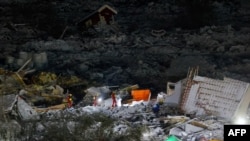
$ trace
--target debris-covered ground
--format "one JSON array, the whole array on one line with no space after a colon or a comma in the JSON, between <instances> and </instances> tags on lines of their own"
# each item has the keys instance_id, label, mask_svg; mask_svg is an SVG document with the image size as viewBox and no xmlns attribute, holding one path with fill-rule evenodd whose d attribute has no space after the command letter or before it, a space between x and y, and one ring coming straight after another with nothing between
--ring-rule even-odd
<instances>
[{"instance_id":1,"label":"debris-covered ground","mask_svg":"<svg viewBox=\"0 0 250 141\"><path fill-rule=\"evenodd\" d=\"M82 107L77 105L73 108L60 109L60 110L53 109L39 114L39 116L33 113L29 119L22 119L27 122L18 123L18 120L11 120L10 122L1 124L1 128L2 132L11 132L10 137L6 136L1 136L2 139L20 140L21 141L26 139L33 140L57 140L63 137L66 138L72 136L74 140L96 140L100 139L105 140L135 140L150 141L154 140L156 141L165 140L170 134L175 136L184 141L202 137L202 136L208 139L214 139L223 140L223 125L227 123L227 121L219 118L206 116L207 117L189 117L181 115L177 108L171 108L163 104L161 107L159 115L157 117L152 111L152 107L154 103L154 99L147 102L140 101L129 104L121 105L111 109L112 99L105 99L106 106L88 106ZM26 104L25 110L29 110L29 105ZM93 138L93 132L97 132Z\"/></svg>"},{"instance_id":2,"label":"debris-covered ground","mask_svg":"<svg viewBox=\"0 0 250 141\"><path fill-rule=\"evenodd\" d=\"M218 2L213 3L214 9L218 11L214 17L217 22L210 24L204 24L197 28L188 29L183 26L189 19L182 18L181 14L185 13L184 8L176 3L167 0L158 2L144 1L131 1L128 3L122 0L116 0L108 2L92 1L84 1L40 2L33 0L22 0L15 3L6 1L2 3L2 11L7 14L1 21L1 58L1 66L6 69L14 71L18 70L29 58L33 59L28 67L38 70L42 70L51 71L61 75L76 75L88 81L99 83L103 85L139 84L144 87L150 88L156 93L165 89L166 81L177 81L184 78L189 67L200 66L199 74L214 78L221 78L225 76L249 82L249 26L247 21L249 14L247 3L243 3L239 8L238 4ZM117 14L114 18L119 30L115 31L106 26L101 30L92 30L84 31L75 26L77 22L97 9L104 4L108 4L116 10ZM181 25L177 25L177 17L184 20ZM231 14L227 9L232 9ZM36 16L36 20L31 18ZM59 37L64 33L62 38ZM66 32L62 32L67 28Z\"/></svg>"},{"instance_id":3,"label":"debris-covered ground","mask_svg":"<svg viewBox=\"0 0 250 141\"><path fill-rule=\"evenodd\" d=\"M138 89L140 90L138 85L132 85L122 88L117 88L117 86L113 86L91 87L85 90L81 100L74 95L73 106L69 108L69 102L67 98L70 92L66 92L57 84L67 84L66 86L75 84L79 84L80 80L75 77L74 79L63 79L65 83L61 83L55 74L44 72L32 77L35 83L28 84L23 81L25 77L16 78L9 74L1 74L2 78L12 78L10 82L1 84L1 88L7 88L7 83L16 84L16 87L12 86L12 91L18 91L18 94L6 94L0 96L2 109L1 114L2 121L1 127L0 138L4 140L9 140L22 141L27 139L40 141L47 140L57 140L61 138L66 138L72 136L74 140L142 140L142 141L163 140L167 139L170 135L185 141L193 139L198 139L202 137L209 139L214 139L223 140L223 125L231 122L215 116L198 116L192 115L186 116L178 107L169 105L167 101L161 101L159 113L155 113L153 109L154 105L159 102L159 99L152 98L149 90L145 100L136 101L132 93ZM112 100L109 94L112 90L116 92L117 107L112 107ZM97 105L93 105L93 96L98 95ZM8 93L7 89L2 89L2 93ZM127 95L132 95L132 98L126 98ZM93 137L93 132L99 133Z\"/></svg>"}]
</instances>

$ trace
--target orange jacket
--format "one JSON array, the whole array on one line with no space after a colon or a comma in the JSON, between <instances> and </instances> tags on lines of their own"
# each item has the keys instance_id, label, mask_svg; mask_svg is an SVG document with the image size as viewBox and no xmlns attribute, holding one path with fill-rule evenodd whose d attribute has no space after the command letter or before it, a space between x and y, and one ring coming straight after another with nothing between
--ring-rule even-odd
<instances>
[{"instance_id":1,"label":"orange jacket","mask_svg":"<svg viewBox=\"0 0 250 141\"><path fill-rule=\"evenodd\" d=\"M111 96L114 101L116 98L114 93L112 93Z\"/></svg>"}]
</instances>

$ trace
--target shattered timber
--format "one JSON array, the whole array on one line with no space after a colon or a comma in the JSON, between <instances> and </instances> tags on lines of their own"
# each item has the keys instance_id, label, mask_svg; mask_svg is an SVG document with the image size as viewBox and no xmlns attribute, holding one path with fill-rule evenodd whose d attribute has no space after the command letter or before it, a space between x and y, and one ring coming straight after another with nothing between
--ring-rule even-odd
<instances>
[{"instance_id":1,"label":"shattered timber","mask_svg":"<svg viewBox=\"0 0 250 141\"><path fill-rule=\"evenodd\" d=\"M11 113L16 103L19 109L21 105L26 104L30 106L29 112L33 117L33 113L40 112L44 112L53 109L64 109L66 104L66 97L68 93L64 93L64 89L60 86L64 86L67 88L80 85L85 85L84 81L79 78L75 76L67 77L57 76L56 74L48 72L41 72L31 77L28 78L25 76L34 71L26 71L20 70L16 72L8 71L0 68L0 78L1 82L0 86L1 98L1 107L3 107L5 113ZM29 115L21 113L25 111L19 111L21 117L25 119L29 119L29 117L24 117L21 115Z\"/></svg>"}]
</instances>

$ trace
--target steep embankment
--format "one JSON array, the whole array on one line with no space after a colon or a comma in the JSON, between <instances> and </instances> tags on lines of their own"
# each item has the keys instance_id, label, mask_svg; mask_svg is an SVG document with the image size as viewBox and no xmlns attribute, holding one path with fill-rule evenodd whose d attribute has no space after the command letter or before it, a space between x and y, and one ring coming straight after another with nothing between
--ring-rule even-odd
<instances>
[{"instance_id":1,"label":"steep embankment","mask_svg":"<svg viewBox=\"0 0 250 141\"><path fill-rule=\"evenodd\" d=\"M185 78L189 67L200 66L199 74L205 76L216 78L221 78L225 76L234 78L249 82L250 58L249 60L250 51L249 47L250 31L247 21L249 16L249 12L246 6L238 10L234 11L232 3L223 3L215 2L210 5L213 7L210 12L191 16L196 11L191 11L187 14L185 14L188 9L183 3L179 4L167 0L163 2L139 1L132 1L129 3L122 0L113 0L107 3L117 9L116 21L120 29L119 33L114 31L108 27L98 32L90 30L86 32L78 30L75 23L106 2L94 1L41 1L33 1L20 1L15 3L7 2L1 4L1 11L7 16L1 17L1 66L7 69L16 70L21 66L16 63L18 62L6 63L6 57L11 56L18 60L20 52L37 53L46 52L48 59L48 64L38 70L52 71L65 75L76 74L91 82L94 81L106 85L122 85L125 83L132 84L136 83L145 88L151 88L154 92L165 91L167 81L177 81L180 79ZM160 31L166 32L159 36L153 31ZM205 20L211 13L213 16L213 20ZM65 27L68 27L63 37L58 39L62 34ZM202 21L194 21L201 16ZM190 29L194 24L196 28ZM189 6L195 6L195 3Z\"/></svg>"}]
</instances>

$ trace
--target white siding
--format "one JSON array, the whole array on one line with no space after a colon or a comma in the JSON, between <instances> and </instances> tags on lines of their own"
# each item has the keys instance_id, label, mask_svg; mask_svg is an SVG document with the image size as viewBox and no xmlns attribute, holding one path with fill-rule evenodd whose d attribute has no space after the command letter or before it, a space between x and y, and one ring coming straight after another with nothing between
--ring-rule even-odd
<instances>
[{"instance_id":1,"label":"white siding","mask_svg":"<svg viewBox=\"0 0 250 141\"><path fill-rule=\"evenodd\" d=\"M246 90L248 83L237 80L226 78L223 80L217 80L209 78L199 76L195 76L193 80L198 84L193 85L189 94L185 108L187 112L203 110L208 114L212 114L217 116L222 117L229 119L233 116L243 96L246 92Z\"/></svg>"},{"instance_id":2,"label":"white siding","mask_svg":"<svg viewBox=\"0 0 250 141\"><path fill-rule=\"evenodd\" d=\"M197 109L195 103L196 105L197 98L197 94L199 86L199 84L196 84L192 86L187 100L185 106L185 111L189 113L190 112L196 111Z\"/></svg>"}]
</instances>

